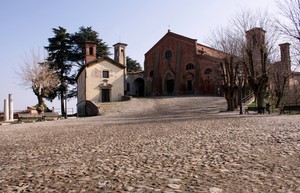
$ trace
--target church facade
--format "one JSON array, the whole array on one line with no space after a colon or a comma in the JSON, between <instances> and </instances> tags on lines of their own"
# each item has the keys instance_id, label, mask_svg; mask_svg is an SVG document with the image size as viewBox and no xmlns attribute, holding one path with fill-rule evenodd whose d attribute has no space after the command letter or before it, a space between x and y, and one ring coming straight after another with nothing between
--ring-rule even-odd
<instances>
[{"instance_id":1,"label":"church facade","mask_svg":"<svg viewBox=\"0 0 300 193\"><path fill-rule=\"evenodd\" d=\"M96 44L92 42L87 42L85 47L86 47L85 65L79 72L77 76L77 111L79 116L87 116L87 106L92 102L97 103L110 102L114 102L121 101L124 94L125 87L124 84L127 71L126 70L126 58L125 49L127 45L122 43L118 43L114 45L115 53L114 52L115 57L114 60L106 56L100 58L96 58Z\"/></svg>"},{"instance_id":2,"label":"church facade","mask_svg":"<svg viewBox=\"0 0 300 193\"><path fill-rule=\"evenodd\" d=\"M145 86L145 93L147 96L168 95L196 94L221 96L222 92L221 87L222 84L218 77L220 72L220 58L222 57L223 53L207 46L197 43L197 39L192 39L169 31L145 54L144 70Z\"/></svg>"}]
</instances>

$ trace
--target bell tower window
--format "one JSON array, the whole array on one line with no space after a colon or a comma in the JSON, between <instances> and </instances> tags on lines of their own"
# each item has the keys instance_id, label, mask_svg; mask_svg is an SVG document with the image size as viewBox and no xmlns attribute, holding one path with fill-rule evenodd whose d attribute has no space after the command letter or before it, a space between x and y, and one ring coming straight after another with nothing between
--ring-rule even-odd
<instances>
[{"instance_id":1,"label":"bell tower window","mask_svg":"<svg viewBox=\"0 0 300 193\"><path fill-rule=\"evenodd\" d=\"M94 55L93 50L94 52L93 48L94 47L89 47L89 55Z\"/></svg>"}]
</instances>

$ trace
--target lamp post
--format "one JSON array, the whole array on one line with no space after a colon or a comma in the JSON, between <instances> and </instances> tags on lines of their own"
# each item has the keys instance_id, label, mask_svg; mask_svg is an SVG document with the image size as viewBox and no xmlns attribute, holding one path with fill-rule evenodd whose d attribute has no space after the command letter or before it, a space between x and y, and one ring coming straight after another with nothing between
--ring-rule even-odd
<instances>
[{"instance_id":1,"label":"lamp post","mask_svg":"<svg viewBox=\"0 0 300 193\"><path fill-rule=\"evenodd\" d=\"M65 93L65 115L64 116L66 120L68 118L67 111L68 107L67 109L67 97L68 87L68 83L66 84Z\"/></svg>"},{"instance_id":2,"label":"lamp post","mask_svg":"<svg viewBox=\"0 0 300 193\"><path fill-rule=\"evenodd\" d=\"M242 74L239 70L238 74L239 84L240 98L239 96L240 100L240 115L244 114L243 113L243 111L242 107L243 109L242 104Z\"/></svg>"}]
</instances>

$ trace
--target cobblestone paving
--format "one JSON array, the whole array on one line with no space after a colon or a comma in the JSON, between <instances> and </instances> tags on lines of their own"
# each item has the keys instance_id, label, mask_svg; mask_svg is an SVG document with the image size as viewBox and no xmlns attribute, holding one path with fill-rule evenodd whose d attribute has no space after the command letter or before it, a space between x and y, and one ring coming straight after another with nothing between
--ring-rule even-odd
<instances>
[{"instance_id":1,"label":"cobblestone paving","mask_svg":"<svg viewBox=\"0 0 300 193\"><path fill-rule=\"evenodd\" d=\"M238 115L238 112L230 113L219 113L220 108L224 108L225 103L221 98L193 97L175 98L135 99L113 113L98 117L72 119L57 121L35 123L15 124L0 127L0 192L165 192L229 193L234 192L271 192L294 193L300 192L300 115Z\"/></svg>"}]
</instances>

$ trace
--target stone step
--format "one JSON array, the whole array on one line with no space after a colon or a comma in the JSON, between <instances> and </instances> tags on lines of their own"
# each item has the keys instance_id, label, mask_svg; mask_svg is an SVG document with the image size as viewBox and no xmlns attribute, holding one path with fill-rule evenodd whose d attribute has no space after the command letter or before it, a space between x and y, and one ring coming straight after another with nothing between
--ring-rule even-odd
<instances>
[{"instance_id":1,"label":"stone step","mask_svg":"<svg viewBox=\"0 0 300 193\"><path fill-rule=\"evenodd\" d=\"M125 102L127 101L122 101L120 102L110 102L100 103L102 102L94 103L98 106L100 113L101 114L105 114L109 112L116 112L118 109L128 103Z\"/></svg>"}]
</instances>

